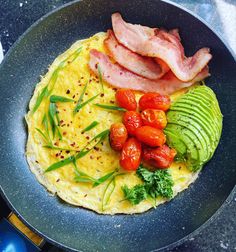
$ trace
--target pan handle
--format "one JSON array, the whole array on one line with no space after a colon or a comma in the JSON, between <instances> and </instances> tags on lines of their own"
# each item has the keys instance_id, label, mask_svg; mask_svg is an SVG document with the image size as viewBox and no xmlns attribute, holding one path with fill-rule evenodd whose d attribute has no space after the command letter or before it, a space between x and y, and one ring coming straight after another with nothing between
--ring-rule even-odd
<instances>
[{"instance_id":1,"label":"pan handle","mask_svg":"<svg viewBox=\"0 0 236 252\"><path fill-rule=\"evenodd\" d=\"M8 219L3 218L0 222L0 251L13 251L30 252L34 252L41 251L40 246L44 245L44 240L33 232L21 222L15 214L11 213L8 217Z\"/></svg>"}]
</instances>

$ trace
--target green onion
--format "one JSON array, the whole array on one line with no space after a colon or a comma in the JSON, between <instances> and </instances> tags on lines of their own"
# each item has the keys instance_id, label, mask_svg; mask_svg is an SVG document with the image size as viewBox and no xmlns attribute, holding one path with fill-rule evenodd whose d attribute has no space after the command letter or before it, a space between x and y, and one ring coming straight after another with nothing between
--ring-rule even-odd
<instances>
[{"instance_id":1,"label":"green onion","mask_svg":"<svg viewBox=\"0 0 236 252\"><path fill-rule=\"evenodd\" d=\"M109 105L101 104L96 103L95 105L94 103L95 106L110 110L125 111L127 110L121 107Z\"/></svg>"},{"instance_id":2,"label":"green onion","mask_svg":"<svg viewBox=\"0 0 236 252\"><path fill-rule=\"evenodd\" d=\"M115 177L113 177L109 182L105 188L104 193L103 191L102 202L102 211L104 211L104 206L108 204L108 203L115 188ZM112 188L111 189L109 193L108 190L111 184Z\"/></svg>"},{"instance_id":3,"label":"green onion","mask_svg":"<svg viewBox=\"0 0 236 252\"><path fill-rule=\"evenodd\" d=\"M46 85L40 94L37 98L37 99L32 111L34 114L39 107L44 97L48 96L52 92L58 77L59 71L63 69L65 67L68 60L71 56L74 56L72 60L70 61L72 62L78 57L82 49L82 47L81 47L78 49L70 55L63 61L62 61L54 71L55 72L53 72L48 84ZM52 84L52 86L50 90L48 89L51 82Z\"/></svg>"},{"instance_id":4,"label":"green onion","mask_svg":"<svg viewBox=\"0 0 236 252\"><path fill-rule=\"evenodd\" d=\"M48 142L48 138L47 137L39 128L35 128L41 135L46 141L47 142Z\"/></svg>"},{"instance_id":5,"label":"green onion","mask_svg":"<svg viewBox=\"0 0 236 252\"><path fill-rule=\"evenodd\" d=\"M57 147L52 144L49 144L45 145L42 147L56 150L68 151L72 151L77 152L79 151L75 149L65 148Z\"/></svg>"},{"instance_id":6,"label":"green onion","mask_svg":"<svg viewBox=\"0 0 236 252\"><path fill-rule=\"evenodd\" d=\"M50 97L50 101L51 103L62 102L73 102L74 100L69 98L60 96L53 95L51 96Z\"/></svg>"},{"instance_id":7,"label":"green onion","mask_svg":"<svg viewBox=\"0 0 236 252\"><path fill-rule=\"evenodd\" d=\"M78 108L76 107L80 106L81 103L83 99L83 97L87 88L88 82L87 82L83 89L81 94L79 98L76 106L74 110L74 114L77 112Z\"/></svg>"},{"instance_id":8,"label":"green onion","mask_svg":"<svg viewBox=\"0 0 236 252\"><path fill-rule=\"evenodd\" d=\"M101 69L99 64L98 63L98 68L99 80L101 84L102 88L102 92L104 93L104 88L102 74Z\"/></svg>"},{"instance_id":9,"label":"green onion","mask_svg":"<svg viewBox=\"0 0 236 252\"><path fill-rule=\"evenodd\" d=\"M48 167L45 171L45 172L49 172L50 171L55 170L64 166L70 163L75 159L77 160L83 157L87 154L107 136L108 136L109 132L109 130L104 130L104 131L95 136L78 154L71 156L66 159L55 163ZM87 150L86 149L89 144L97 138L101 138L100 139L94 146Z\"/></svg>"},{"instance_id":10,"label":"green onion","mask_svg":"<svg viewBox=\"0 0 236 252\"><path fill-rule=\"evenodd\" d=\"M32 110L32 111L34 114L39 107L44 97L47 96L48 92L48 86L45 86L42 90L42 91L38 96L35 104Z\"/></svg>"},{"instance_id":11,"label":"green onion","mask_svg":"<svg viewBox=\"0 0 236 252\"><path fill-rule=\"evenodd\" d=\"M48 123L48 119L46 114L44 114L42 121L42 123L46 131L47 137L48 137L48 141L51 145L52 144L49 133Z\"/></svg>"},{"instance_id":12,"label":"green onion","mask_svg":"<svg viewBox=\"0 0 236 252\"><path fill-rule=\"evenodd\" d=\"M97 98L99 95L100 94L98 94L94 96L82 103L78 104L77 105L74 111L74 113L79 112L79 110L89 103L90 102Z\"/></svg>"},{"instance_id":13,"label":"green onion","mask_svg":"<svg viewBox=\"0 0 236 252\"><path fill-rule=\"evenodd\" d=\"M49 113L48 111L49 117L49 121L51 125L52 133L53 131L53 138L55 135L56 130L58 134L60 141L62 138L62 136L58 127L55 121L54 117L56 116L58 122L59 124L59 118L57 114L56 108L56 104L54 103L50 103L49 106Z\"/></svg>"},{"instance_id":14,"label":"green onion","mask_svg":"<svg viewBox=\"0 0 236 252\"><path fill-rule=\"evenodd\" d=\"M55 163L48 167L45 171L45 172L49 172L55 170L64 166L71 163L72 161L73 163L74 156L71 156L65 159Z\"/></svg>"},{"instance_id":15,"label":"green onion","mask_svg":"<svg viewBox=\"0 0 236 252\"><path fill-rule=\"evenodd\" d=\"M105 175L97 180L98 181L94 183L93 186L94 187L98 186L99 185L107 180L111 177L114 176L112 175L118 171L118 169L115 169L115 170Z\"/></svg>"},{"instance_id":16,"label":"green onion","mask_svg":"<svg viewBox=\"0 0 236 252\"><path fill-rule=\"evenodd\" d=\"M85 133L85 132L89 131L95 127L100 123L96 121L93 121L92 123L85 128L83 129L81 133Z\"/></svg>"}]
</instances>

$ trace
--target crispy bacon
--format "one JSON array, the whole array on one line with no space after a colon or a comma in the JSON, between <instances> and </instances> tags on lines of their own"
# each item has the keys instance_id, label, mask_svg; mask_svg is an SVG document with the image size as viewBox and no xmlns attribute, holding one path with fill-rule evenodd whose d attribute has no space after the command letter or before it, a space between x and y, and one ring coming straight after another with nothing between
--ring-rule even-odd
<instances>
[{"instance_id":1,"label":"crispy bacon","mask_svg":"<svg viewBox=\"0 0 236 252\"><path fill-rule=\"evenodd\" d=\"M119 43L116 38L113 32L114 31L108 30L107 35L108 33L108 37L105 39L104 44L105 46L108 50L111 57L118 63L125 68L131 71L132 72L149 79L157 79L162 77L166 72L165 67L163 72L160 66L151 58L141 56L131 51Z\"/></svg>"},{"instance_id":2,"label":"crispy bacon","mask_svg":"<svg viewBox=\"0 0 236 252\"><path fill-rule=\"evenodd\" d=\"M192 80L208 63L212 57L210 53L208 48L203 48L197 51L194 56L188 58L184 57L183 59L183 53L173 42L170 42L170 37L169 39L152 35L152 32L143 32L144 29L139 26L130 24L124 21L119 13L112 14L112 23L114 32L116 37L119 42L133 51L144 56L157 57L163 60L169 66L172 71L177 77L179 79L186 82ZM158 30L150 28L153 32L158 34Z\"/></svg>"},{"instance_id":3,"label":"crispy bacon","mask_svg":"<svg viewBox=\"0 0 236 252\"><path fill-rule=\"evenodd\" d=\"M120 88L127 88L140 91L147 92L156 92L162 94L171 94L176 91L186 87L190 86L197 81L199 81L209 76L208 68L204 68L192 81L187 82L183 82L176 78L174 74L170 71L166 74L159 80L150 80L137 75L129 71L122 67L117 63L115 64L110 61L109 57L102 53L94 49L90 50L90 57L89 66L92 71L98 76L99 75L98 70L98 65L100 67L103 79L113 86Z\"/></svg>"}]
</instances>

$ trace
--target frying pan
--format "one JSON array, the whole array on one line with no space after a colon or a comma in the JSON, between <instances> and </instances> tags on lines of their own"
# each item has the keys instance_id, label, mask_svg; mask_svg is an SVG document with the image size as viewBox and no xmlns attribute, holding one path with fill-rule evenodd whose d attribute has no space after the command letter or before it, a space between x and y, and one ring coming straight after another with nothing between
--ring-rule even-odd
<instances>
[{"instance_id":1,"label":"frying pan","mask_svg":"<svg viewBox=\"0 0 236 252\"><path fill-rule=\"evenodd\" d=\"M235 111L236 95L235 82L236 78L235 63L235 58L230 50L218 36L201 20L187 11L167 1L117 0L85 0L73 2L45 16L31 27L15 44L6 56L0 68L0 99L1 103L0 140L1 145L0 158L0 185L2 194L14 212L33 230L54 244L73 250L90 251L143 251L160 250L174 246L193 232L203 227L222 205L233 189L236 181L236 139L235 134L236 126ZM178 195L173 201L141 214L129 215L103 216L82 208L74 207L63 202L56 197L51 197L45 189L37 181L34 175L30 172L24 155L27 136L27 129L23 118L27 111L29 102L36 84L39 80L39 76L46 73L48 65L61 53L77 40L88 37L100 31L105 31L111 27L110 16L115 11L121 12L125 19L130 22L143 24L154 27L158 26L170 29L176 27L180 28L181 36L187 55L191 55L198 49L206 46L211 48L213 58L210 64L211 77L207 80L207 84L214 90L218 98L224 118L223 132L219 146L211 161L204 167L198 180L187 190Z\"/></svg>"}]
</instances>

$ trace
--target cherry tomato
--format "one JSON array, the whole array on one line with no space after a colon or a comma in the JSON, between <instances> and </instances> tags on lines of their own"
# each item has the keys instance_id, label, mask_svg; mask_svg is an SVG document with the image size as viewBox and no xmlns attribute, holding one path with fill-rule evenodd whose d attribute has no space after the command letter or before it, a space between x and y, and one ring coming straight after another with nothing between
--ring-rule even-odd
<instances>
[{"instance_id":1,"label":"cherry tomato","mask_svg":"<svg viewBox=\"0 0 236 252\"><path fill-rule=\"evenodd\" d=\"M170 167L170 166L173 161L176 154L176 152L174 149L170 149L167 145L163 145L163 146L155 148L145 147L143 149L143 160L150 164L151 165L157 168L164 169Z\"/></svg>"},{"instance_id":2,"label":"cherry tomato","mask_svg":"<svg viewBox=\"0 0 236 252\"><path fill-rule=\"evenodd\" d=\"M142 126L142 121L141 116L138 112L132 111L127 111L126 113L125 111L123 118L123 122L126 127L127 130L130 135L134 135L135 134L135 130L140 127Z\"/></svg>"},{"instance_id":3,"label":"cherry tomato","mask_svg":"<svg viewBox=\"0 0 236 252\"><path fill-rule=\"evenodd\" d=\"M160 129L164 129L166 127L167 123L167 121L166 116L164 111L160 110L151 109L147 109L143 111L142 111L141 115L142 121L144 125L151 126Z\"/></svg>"},{"instance_id":4,"label":"cherry tomato","mask_svg":"<svg viewBox=\"0 0 236 252\"><path fill-rule=\"evenodd\" d=\"M143 126L137 129L136 128L135 135L136 137L139 141L144 143L149 146L154 147L161 146L165 143L166 139L166 138L162 130L153 127L147 126Z\"/></svg>"},{"instance_id":5,"label":"cherry tomato","mask_svg":"<svg viewBox=\"0 0 236 252\"><path fill-rule=\"evenodd\" d=\"M117 151L121 150L128 137L128 133L123 123L115 123L111 125L110 130L110 144L112 148L113 149Z\"/></svg>"},{"instance_id":6,"label":"cherry tomato","mask_svg":"<svg viewBox=\"0 0 236 252\"><path fill-rule=\"evenodd\" d=\"M166 95L161 95L157 93L146 93L140 98L139 102L139 106L141 110L150 109L157 109L165 111L168 110L171 104L170 97Z\"/></svg>"},{"instance_id":7,"label":"cherry tomato","mask_svg":"<svg viewBox=\"0 0 236 252\"><path fill-rule=\"evenodd\" d=\"M125 143L122 149L120 160L120 165L126 170L130 171L137 170L138 166L139 167L141 160L141 145L139 141L137 139L133 138L129 138Z\"/></svg>"},{"instance_id":8,"label":"cherry tomato","mask_svg":"<svg viewBox=\"0 0 236 252\"><path fill-rule=\"evenodd\" d=\"M126 109L130 111L135 111L137 108L137 103L135 99L135 95L133 91L129 89L119 89L116 93L116 100L119 106Z\"/></svg>"}]
</instances>

